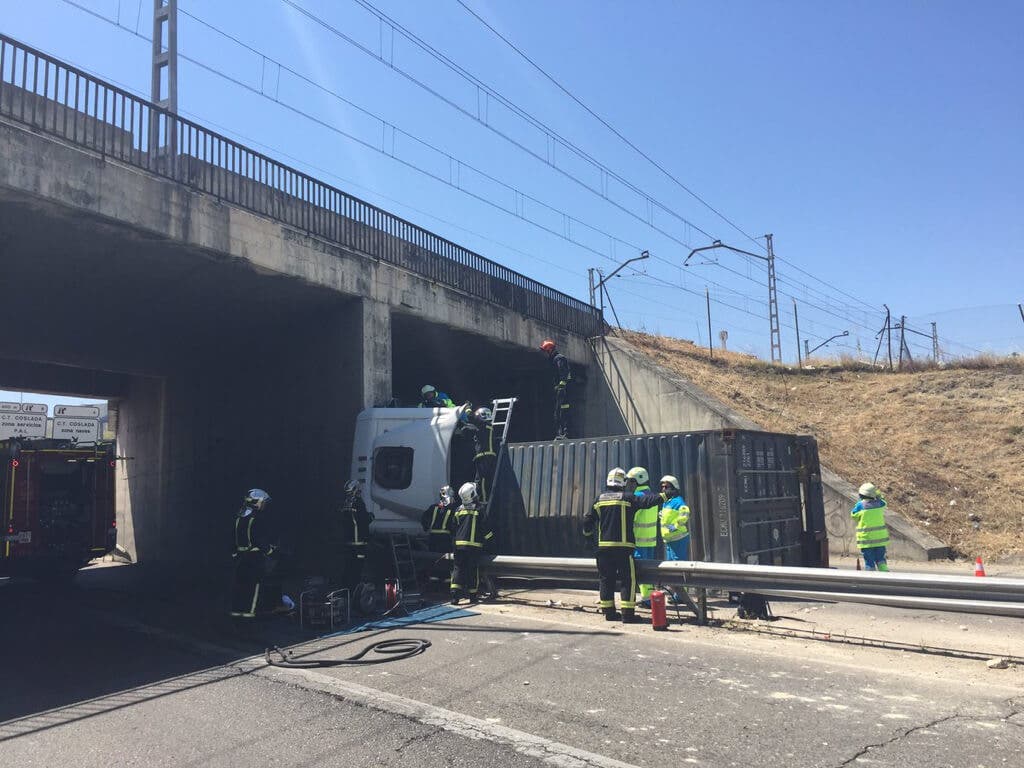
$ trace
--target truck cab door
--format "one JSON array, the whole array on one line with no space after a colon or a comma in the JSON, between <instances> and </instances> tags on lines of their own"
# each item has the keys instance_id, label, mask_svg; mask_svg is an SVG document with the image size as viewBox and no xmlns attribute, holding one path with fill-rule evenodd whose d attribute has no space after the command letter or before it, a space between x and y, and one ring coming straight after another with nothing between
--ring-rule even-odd
<instances>
[{"instance_id":1,"label":"truck cab door","mask_svg":"<svg viewBox=\"0 0 1024 768\"><path fill-rule=\"evenodd\" d=\"M428 411L419 410L414 417L404 422L397 422L373 439L369 478L369 496L378 508L375 529L393 528L392 523L404 522L418 527L420 514L437 499L439 488L448 483L451 443L457 423L454 409L441 408Z\"/></svg>"}]
</instances>

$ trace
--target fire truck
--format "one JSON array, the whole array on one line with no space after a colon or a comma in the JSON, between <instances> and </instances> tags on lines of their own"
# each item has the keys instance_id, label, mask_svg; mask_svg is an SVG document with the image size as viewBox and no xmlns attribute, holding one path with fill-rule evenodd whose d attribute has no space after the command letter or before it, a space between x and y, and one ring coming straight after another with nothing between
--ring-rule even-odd
<instances>
[{"instance_id":1,"label":"fire truck","mask_svg":"<svg viewBox=\"0 0 1024 768\"><path fill-rule=\"evenodd\" d=\"M28 575L46 579L70 578L91 559L112 552L116 542L116 530L114 485L116 464L114 443L102 441L80 445L70 440L13 438L0 441L0 518L3 534L0 544L0 575Z\"/></svg>"}]
</instances>

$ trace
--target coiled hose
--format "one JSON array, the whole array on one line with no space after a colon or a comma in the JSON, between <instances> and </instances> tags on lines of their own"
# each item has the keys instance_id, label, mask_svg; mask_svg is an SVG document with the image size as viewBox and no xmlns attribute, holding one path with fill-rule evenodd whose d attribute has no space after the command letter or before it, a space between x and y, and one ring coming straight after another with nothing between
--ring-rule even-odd
<instances>
[{"instance_id":1,"label":"coiled hose","mask_svg":"<svg viewBox=\"0 0 1024 768\"><path fill-rule=\"evenodd\" d=\"M372 664L390 662L412 657L422 653L431 646L430 640L410 638L395 638L374 643L352 656L341 659L294 659L294 651L285 651L277 646L265 650L265 659L268 665L292 668L320 668L347 665ZM372 652L381 656L374 658L362 658ZM272 657L272 653L276 653L279 658Z\"/></svg>"}]
</instances>

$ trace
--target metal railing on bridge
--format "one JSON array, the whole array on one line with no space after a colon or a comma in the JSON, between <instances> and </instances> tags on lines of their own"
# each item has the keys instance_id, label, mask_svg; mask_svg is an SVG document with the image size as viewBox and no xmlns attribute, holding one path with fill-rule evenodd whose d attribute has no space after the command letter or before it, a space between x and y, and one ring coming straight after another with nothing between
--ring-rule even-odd
<instances>
[{"instance_id":1,"label":"metal railing on bridge","mask_svg":"<svg viewBox=\"0 0 1024 768\"><path fill-rule=\"evenodd\" d=\"M604 325L599 310L582 301L555 290L405 220L142 99L0 33L0 116L171 180L373 258L395 265L518 313L586 337L599 334Z\"/></svg>"}]
</instances>

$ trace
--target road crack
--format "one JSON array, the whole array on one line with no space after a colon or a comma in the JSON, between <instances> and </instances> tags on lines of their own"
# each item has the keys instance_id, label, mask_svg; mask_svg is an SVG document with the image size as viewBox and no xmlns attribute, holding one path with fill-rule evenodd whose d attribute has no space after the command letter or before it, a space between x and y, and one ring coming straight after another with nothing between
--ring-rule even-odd
<instances>
[{"instance_id":1,"label":"road crack","mask_svg":"<svg viewBox=\"0 0 1024 768\"><path fill-rule=\"evenodd\" d=\"M944 723L956 720L962 716L957 713L951 714L908 729L903 731L884 741L867 745L851 757L838 765L837 768L843 768L850 765L873 749L880 749L891 745L909 736L914 733L934 727Z\"/></svg>"}]
</instances>

